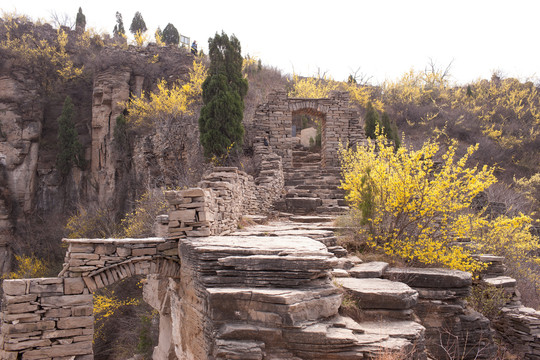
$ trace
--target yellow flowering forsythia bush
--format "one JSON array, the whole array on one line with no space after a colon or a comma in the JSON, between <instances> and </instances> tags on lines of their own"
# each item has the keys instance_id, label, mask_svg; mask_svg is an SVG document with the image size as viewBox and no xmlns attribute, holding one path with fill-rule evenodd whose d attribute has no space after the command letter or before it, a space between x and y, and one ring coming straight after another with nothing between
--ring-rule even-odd
<instances>
[{"instance_id":1,"label":"yellow flowering forsythia bush","mask_svg":"<svg viewBox=\"0 0 540 360\"><path fill-rule=\"evenodd\" d=\"M169 119L191 114L190 105L198 99L202 93L202 85L207 74L207 69L201 61L194 60L192 69L189 74L189 81L182 85L179 81L169 85L166 80L161 80L157 85L158 90L147 95L144 91L140 96L135 96L129 101L124 104L128 111L127 121L135 126L140 126L153 127L157 121L161 121L166 118Z\"/></svg>"},{"instance_id":2,"label":"yellow flowering forsythia bush","mask_svg":"<svg viewBox=\"0 0 540 360\"><path fill-rule=\"evenodd\" d=\"M466 154L459 159L456 155L457 143L453 142L442 156L442 163L435 163L435 157L439 151L439 145L433 141L427 141L419 151L404 146L395 151L393 145L388 143L382 136L377 141L356 149L341 149L343 181L341 187L347 191L347 198L360 224L359 231L369 245L383 250L386 254L399 256L406 260L473 272L481 270L485 266L474 260L471 251L489 253L520 259L534 249L534 240L527 230L530 219L524 215L514 218L501 217L492 221L480 215L469 213L469 207L473 198L496 181L493 170L485 166L480 169L466 167L466 162L478 146L469 147ZM450 244L458 237L470 237L476 247L470 250Z\"/></svg>"},{"instance_id":3,"label":"yellow flowering forsythia bush","mask_svg":"<svg viewBox=\"0 0 540 360\"><path fill-rule=\"evenodd\" d=\"M136 205L134 211L125 215L125 217L121 220L122 236L130 238L139 238L149 236L151 236L153 232L153 226L157 215L166 213L168 208L168 203L164 196L164 191L158 189L152 192L150 191L145 192L136 202Z\"/></svg>"},{"instance_id":4,"label":"yellow flowering forsythia bush","mask_svg":"<svg viewBox=\"0 0 540 360\"><path fill-rule=\"evenodd\" d=\"M383 111L384 109L383 103L374 96L374 89L369 86L337 81L326 77L300 77L295 74L290 82L290 89L288 93L288 97L307 98L327 98L330 94L330 92L336 90L349 92L350 98L352 103L359 105L365 108L370 101L374 108L379 111Z\"/></svg>"},{"instance_id":5,"label":"yellow flowering forsythia bush","mask_svg":"<svg viewBox=\"0 0 540 360\"><path fill-rule=\"evenodd\" d=\"M70 80L81 75L83 69L75 66L66 50L68 42L68 35L62 30L58 29L56 39L48 39L36 30L28 19L21 17L4 14L3 19L3 28L4 37L0 41L0 50L8 52L23 65L31 67L40 73L48 71L53 71L63 80ZM47 78L47 74L44 74L43 82L51 82ZM22 31L18 28L23 26L26 30Z\"/></svg>"},{"instance_id":6,"label":"yellow flowering forsythia bush","mask_svg":"<svg viewBox=\"0 0 540 360\"><path fill-rule=\"evenodd\" d=\"M47 276L50 270L49 266L45 261L34 256L15 255L15 259L17 263L17 270L4 275L3 278L12 279L39 278Z\"/></svg>"},{"instance_id":7,"label":"yellow flowering forsythia bush","mask_svg":"<svg viewBox=\"0 0 540 360\"><path fill-rule=\"evenodd\" d=\"M93 300L94 302L94 311L93 309L95 331L94 334L94 339L98 338L104 338L105 336L102 330L108 318L112 316L121 306L135 306L139 305L139 301L136 299L130 298L123 300L118 299L113 290L109 291L104 291L103 294L94 294Z\"/></svg>"}]
</instances>

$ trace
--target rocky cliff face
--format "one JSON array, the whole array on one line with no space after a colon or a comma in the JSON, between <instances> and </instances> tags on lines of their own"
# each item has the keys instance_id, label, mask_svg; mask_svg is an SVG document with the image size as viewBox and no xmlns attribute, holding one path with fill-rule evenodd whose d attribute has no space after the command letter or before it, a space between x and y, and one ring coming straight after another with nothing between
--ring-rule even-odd
<instances>
[{"instance_id":1,"label":"rocky cliff face","mask_svg":"<svg viewBox=\"0 0 540 360\"><path fill-rule=\"evenodd\" d=\"M148 133L130 133L129 149L120 157L114 142L114 131L117 116L125 111L123 104L131 95L153 90L158 80L164 78L170 81L186 78L192 59L183 49L150 47L142 49L131 47L127 49L108 47L94 49L90 56L87 49L81 52L73 45L70 49L71 55L80 57L85 69L83 76L45 89L41 76L20 64L0 49L0 270L5 273L10 267L11 248L17 245L17 252L24 249L38 252L33 246L36 239L30 239L29 230L21 231L38 219L50 227L50 220L54 218L56 227L62 227L70 214L74 213L78 205L104 208L122 213L129 209L126 204L137 196L137 187L142 188L144 184L161 185L174 184L176 174L170 174L167 181L150 181L155 174L165 173L171 162L183 158L176 147L197 149L198 134L194 129L196 122L191 119L177 127L183 129L181 142L178 138L167 139L173 146L163 143L164 134L171 134L170 128ZM64 178L56 169L58 119L66 95L70 95L75 106L75 123L88 165L84 169L74 168ZM75 34L70 33L70 43L75 44ZM37 239L46 243L50 239ZM42 31L56 31L47 28Z\"/></svg>"},{"instance_id":2,"label":"rocky cliff face","mask_svg":"<svg viewBox=\"0 0 540 360\"><path fill-rule=\"evenodd\" d=\"M2 170L0 212L1 216L0 227L0 269L4 272L8 270L10 259L10 245L13 241L13 230L18 219L33 208L37 179L37 165L40 135L44 109L42 97L33 89L37 87L29 75L23 72L11 71L8 64L4 64L0 78L0 166Z\"/></svg>"}]
</instances>

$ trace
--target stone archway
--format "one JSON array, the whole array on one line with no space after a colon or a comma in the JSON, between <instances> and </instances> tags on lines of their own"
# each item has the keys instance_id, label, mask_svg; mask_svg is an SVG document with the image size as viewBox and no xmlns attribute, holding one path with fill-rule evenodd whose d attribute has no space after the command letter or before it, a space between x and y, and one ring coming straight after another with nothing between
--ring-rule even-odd
<instances>
[{"instance_id":1,"label":"stone archway","mask_svg":"<svg viewBox=\"0 0 540 360\"><path fill-rule=\"evenodd\" d=\"M293 114L301 112L315 115L323 119L321 142L321 166L326 167L334 167L339 165L338 150L340 143L352 145L364 143L365 137L363 126L363 121L355 109L350 106L348 92L333 91L328 98L315 99L297 98L289 98L284 90L269 94L268 102L259 106L255 115L254 119L259 135L266 138L274 151L283 158L284 167L292 167L292 149L296 141L291 131L293 124Z\"/></svg>"}]
</instances>

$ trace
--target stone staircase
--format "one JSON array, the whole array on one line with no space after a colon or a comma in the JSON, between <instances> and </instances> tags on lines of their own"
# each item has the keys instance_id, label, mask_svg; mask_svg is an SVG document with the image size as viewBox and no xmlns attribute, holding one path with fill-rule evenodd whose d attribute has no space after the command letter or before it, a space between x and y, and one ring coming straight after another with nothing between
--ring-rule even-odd
<instances>
[{"instance_id":1,"label":"stone staircase","mask_svg":"<svg viewBox=\"0 0 540 360\"><path fill-rule=\"evenodd\" d=\"M295 145L293 152L292 167L284 168L285 187L286 193L285 197L275 206L280 210L291 212L297 214L308 214L312 213L323 214L338 214L348 211L344 198L345 192L339 188L340 184L340 168L322 168L320 153L311 152L306 148L300 145Z\"/></svg>"}]
</instances>

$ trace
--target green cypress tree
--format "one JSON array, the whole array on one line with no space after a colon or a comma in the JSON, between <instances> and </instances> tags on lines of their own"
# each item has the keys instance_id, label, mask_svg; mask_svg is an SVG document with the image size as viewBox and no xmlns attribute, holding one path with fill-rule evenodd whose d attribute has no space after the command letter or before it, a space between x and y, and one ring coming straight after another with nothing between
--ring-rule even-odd
<instances>
[{"instance_id":1,"label":"green cypress tree","mask_svg":"<svg viewBox=\"0 0 540 360\"><path fill-rule=\"evenodd\" d=\"M79 32L83 32L85 31L86 21L85 15L83 14L82 9L80 6L77 14L76 17L76 31Z\"/></svg>"},{"instance_id":2,"label":"green cypress tree","mask_svg":"<svg viewBox=\"0 0 540 360\"><path fill-rule=\"evenodd\" d=\"M56 163L58 169L62 175L66 176L74 165L81 167L85 165L84 152L82 146L79 141L73 118L74 116L74 107L71 98L67 96L64 103L61 116L57 119L58 123L58 144L59 150Z\"/></svg>"},{"instance_id":3,"label":"green cypress tree","mask_svg":"<svg viewBox=\"0 0 540 360\"><path fill-rule=\"evenodd\" d=\"M166 27L164 29L162 33L163 34L162 39L167 45L178 45L180 39L178 30L177 30L173 24L169 23L168 23Z\"/></svg>"},{"instance_id":4,"label":"green cypress tree","mask_svg":"<svg viewBox=\"0 0 540 360\"><path fill-rule=\"evenodd\" d=\"M209 39L209 52L210 62L209 73L202 86L203 94L202 94L204 106L201 110L199 121L200 138L204 151L205 156L209 158L214 155L219 157L227 154L229 147L234 144L235 149L242 145L244 136L243 117L244 104L243 99L247 92L248 86L247 80L243 78L241 71L243 59L241 55L241 48L240 43L234 35L229 38L223 31L221 35L216 33L215 37Z\"/></svg>"},{"instance_id":5,"label":"green cypress tree","mask_svg":"<svg viewBox=\"0 0 540 360\"><path fill-rule=\"evenodd\" d=\"M132 34L136 34L138 30L142 33L147 32L147 28L144 20L140 12L138 10L135 14L129 29Z\"/></svg>"},{"instance_id":6,"label":"green cypress tree","mask_svg":"<svg viewBox=\"0 0 540 360\"><path fill-rule=\"evenodd\" d=\"M395 149L399 148L401 142L395 122L390 119L389 115L385 112L383 112L381 120L381 130L384 136L389 140L393 142L394 142Z\"/></svg>"},{"instance_id":7,"label":"green cypress tree","mask_svg":"<svg viewBox=\"0 0 540 360\"><path fill-rule=\"evenodd\" d=\"M374 108L371 102L369 102L367 107L367 111L365 121L365 131L366 137L373 139L375 139L377 135L376 130L377 126L379 126L379 130L381 128L381 124L378 113Z\"/></svg>"},{"instance_id":8,"label":"green cypress tree","mask_svg":"<svg viewBox=\"0 0 540 360\"><path fill-rule=\"evenodd\" d=\"M466 93L467 97L473 97L473 93L471 87L471 85L467 85L467 88Z\"/></svg>"},{"instance_id":9,"label":"green cypress tree","mask_svg":"<svg viewBox=\"0 0 540 360\"><path fill-rule=\"evenodd\" d=\"M117 37L122 36L120 35L125 35L125 30L121 13L120 12L116 12L116 19L117 23L114 28L113 31L114 36Z\"/></svg>"}]
</instances>

